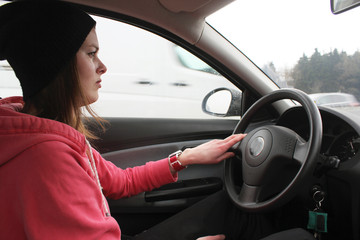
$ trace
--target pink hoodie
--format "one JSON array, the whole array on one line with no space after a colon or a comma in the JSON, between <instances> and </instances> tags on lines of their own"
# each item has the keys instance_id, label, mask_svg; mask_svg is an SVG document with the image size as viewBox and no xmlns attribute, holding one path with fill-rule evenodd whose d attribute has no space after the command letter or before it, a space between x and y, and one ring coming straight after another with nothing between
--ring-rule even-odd
<instances>
[{"instance_id":1,"label":"pink hoodie","mask_svg":"<svg viewBox=\"0 0 360 240\"><path fill-rule=\"evenodd\" d=\"M22 107L22 97L13 97L0 100L0 229L0 239L87 239L120 239L120 229L115 219L110 216L106 216L101 194L94 175L90 167L86 151L87 147L84 135L67 125L59 122L36 117L18 112ZM127 197L133 195L159 187L164 184L176 181L176 177L172 176L166 159L148 163L142 166L124 170L118 168L110 162L103 159L98 152L92 149L93 155L104 195L111 198Z\"/></svg>"}]
</instances>

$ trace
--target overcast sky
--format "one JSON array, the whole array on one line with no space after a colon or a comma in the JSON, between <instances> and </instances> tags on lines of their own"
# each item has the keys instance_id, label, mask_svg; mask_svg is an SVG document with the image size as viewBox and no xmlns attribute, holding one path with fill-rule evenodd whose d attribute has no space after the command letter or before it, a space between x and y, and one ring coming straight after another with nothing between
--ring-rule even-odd
<instances>
[{"instance_id":1,"label":"overcast sky","mask_svg":"<svg viewBox=\"0 0 360 240\"><path fill-rule=\"evenodd\" d=\"M277 68L292 67L304 53L310 57L316 47L321 53L326 53L336 48L341 51L345 51L349 54L353 54L356 50L360 50L360 33L358 26L360 19L360 7L351 10L339 15L332 15L330 8L330 0L245 0L237 0L218 12L214 14L207 19L214 27L219 29L224 35L260 66L272 61Z\"/></svg>"}]
</instances>

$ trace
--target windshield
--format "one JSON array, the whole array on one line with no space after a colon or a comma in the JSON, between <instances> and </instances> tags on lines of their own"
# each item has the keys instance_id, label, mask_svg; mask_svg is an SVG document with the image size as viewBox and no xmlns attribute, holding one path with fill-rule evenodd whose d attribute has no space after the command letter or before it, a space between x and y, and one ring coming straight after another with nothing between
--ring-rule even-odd
<instances>
[{"instance_id":1,"label":"windshield","mask_svg":"<svg viewBox=\"0 0 360 240\"><path fill-rule=\"evenodd\" d=\"M357 106L360 99L360 32L356 29L360 14L360 8L356 8L338 15L331 14L330 0L298 0L294 1L282 0L265 0L251 1L237 0L210 16L206 21L221 33L256 64L260 68L280 87L294 87L302 90L310 94L318 105L327 105L331 107ZM351 94L350 98L342 93ZM333 96L334 92L341 97Z\"/></svg>"}]
</instances>

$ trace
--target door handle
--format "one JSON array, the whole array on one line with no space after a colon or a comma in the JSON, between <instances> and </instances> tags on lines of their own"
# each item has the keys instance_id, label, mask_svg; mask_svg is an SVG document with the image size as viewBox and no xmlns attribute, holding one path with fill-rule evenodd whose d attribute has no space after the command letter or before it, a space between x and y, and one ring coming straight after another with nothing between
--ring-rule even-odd
<instances>
[{"instance_id":1,"label":"door handle","mask_svg":"<svg viewBox=\"0 0 360 240\"><path fill-rule=\"evenodd\" d=\"M145 192L145 201L148 202L161 201L179 199L185 198L198 197L211 194L216 192L222 189L223 184L221 179L213 177L211 178L190 179L168 184L149 192Z\"/></svg>"}]
</instances>

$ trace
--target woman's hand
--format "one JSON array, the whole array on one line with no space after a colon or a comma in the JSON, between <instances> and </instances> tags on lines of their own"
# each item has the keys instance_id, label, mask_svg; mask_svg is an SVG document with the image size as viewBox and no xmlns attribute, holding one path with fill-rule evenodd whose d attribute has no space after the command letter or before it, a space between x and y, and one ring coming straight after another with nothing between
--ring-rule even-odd
<instances>
[{"instance_id":1,"label":"woman's hand","mask_svg":"<svg viewBox=\"0 0 360 240\"><path fill-rule=\"evenodd\" d=\"M220 234L222 235L209 236L201 237L196 240L223 240L225 239L225 235Z\"/></svg>"},{"instance_id":2,"label":"woman's hand","mask_svg":"<svg viewBox=\"0 0 360 240\"><path fill-rule=\"evenodd\" d=\"M226 159L234 156L234 152L227 152L231 147L243 139L247 134L235 134L223 140L213 140L198 146L194 148L188 148L179 156L179 160L184 167L191 164L215 164L220 162Z\"/></svg>"}]
</instances>

